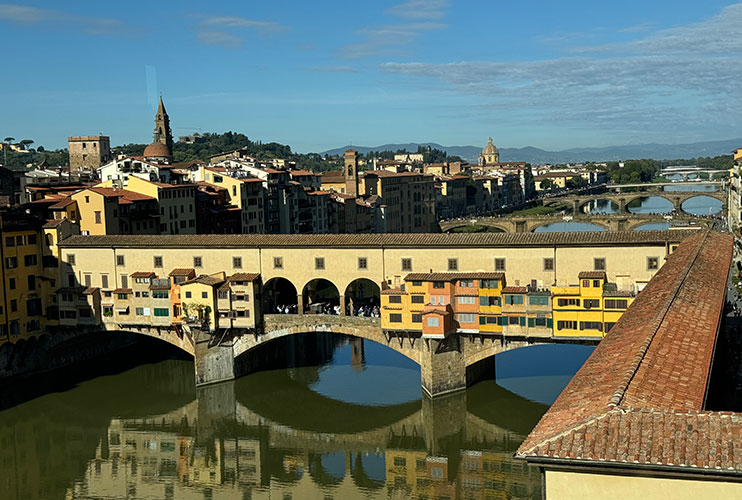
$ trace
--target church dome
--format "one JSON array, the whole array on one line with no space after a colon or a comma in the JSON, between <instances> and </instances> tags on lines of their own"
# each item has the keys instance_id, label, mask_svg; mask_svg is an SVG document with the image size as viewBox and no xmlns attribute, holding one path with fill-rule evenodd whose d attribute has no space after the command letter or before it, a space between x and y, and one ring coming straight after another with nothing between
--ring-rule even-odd
<instances>
[{"instance_id":1,"label":"church dome","mask_svg":"<svg viewBox=\"0 0 742 500\"><path fill-rule=\"evenodd\" d=\"M487 144L482 151L483 156L484 155L493 154L497 154L498 151L496 146L493 143L493 139L490 137Z\"/></svg>"},{"instance_id":2,"label":"church dome","mask_svg":"<svg viewBox=\"0 0 742 500\"><path fill-rule=\"evenodd\" d=\"M165 144L158 142L154 142L145 148L143 155L145 157L161 157L166 158L171 156L171 153L169 149Z\"/></svg>"}]
</instances>

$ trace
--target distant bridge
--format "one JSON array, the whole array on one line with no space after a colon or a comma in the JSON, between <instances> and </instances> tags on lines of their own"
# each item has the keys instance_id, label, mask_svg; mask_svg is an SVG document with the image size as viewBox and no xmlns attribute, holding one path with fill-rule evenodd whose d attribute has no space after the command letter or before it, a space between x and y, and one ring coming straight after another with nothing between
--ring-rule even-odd
<instances>
[{"instance_id":1,"label":"distant bridge","mask_svg":"<svg viewBox=\"0 0 742 500\"><path fill-rule=\"evenodd\" d=\"M722 211L726 210L727 196L724 191L706 192L674 191L657 191L642 191L629 193L609 194L597 194L585 196L570 196L545 199L544 206L559 204L567 204L572 206L574 214L579 214L583 212L583 207L591 202L598 200L606 200L611 202L618 207L618 214L629 214L630 212L627 207L632 201L650 196L663 198L672 203L674 211L678 213L684 213L682 206L687 200L702 196L714 198L722 202Z\"/></svg>"},{"instance_id":2,"label":"distant bridge","mask_svg":"<svg viewBox=\"0 0 742 500\"><path fill-rule=\"evenodd\" d=\"M701 227L708 227L710 221L702 217L684 214L680 215L646 214L606 214L602 215L576 214L577 215L557 216L500 217L482 217L467 219L440 221L441 232L448 232L455 228L476 225L496 228L508 233L523 233L532 232L540 227L547 226L551 224L569 222L575 222L592 224L608 231L631 231L645 224L664 222L676 222L688 224L695 224Z\"/></svg>"}]
</instances>

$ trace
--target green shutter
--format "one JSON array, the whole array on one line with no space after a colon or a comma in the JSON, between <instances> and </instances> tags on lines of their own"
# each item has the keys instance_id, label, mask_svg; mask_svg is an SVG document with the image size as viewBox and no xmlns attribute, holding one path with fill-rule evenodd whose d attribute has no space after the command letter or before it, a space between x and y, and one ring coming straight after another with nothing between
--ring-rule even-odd
<instances>
[{"instance_id":1,"label":"green shutter","mask_svg":"<svg viewBox=\"0 0 742 500\"><path fill-rule=\"evenodd\" d=\"M519 322L522 327L526 325L526 317L519 317Z\"/></svg>"},{"instance_id":2,"label":"green shutter","mask_svg":"<svg viewBox=\"0 0 742 500\"><path fill-rule=\"evenodd\" d=\"M486 323L486 317L482 315L480 315L479 318L479 324L481 325L485 325Z\"/></svg>"},{"instance_id":3,"label":"green shutter","mask_svg":"<svg viewBox=\"0 0 742 500\"><path fill-rule=\"evenodd\" d=\"M535 319L533 318L528 318L528 327L532 328L535 327Z\"/></svg>"},{"instance_id":4,"label":"green shutter","mask_svg":"<svg viewBox=\"0 0 742 500\"><path fill-rule=\"evenodd\" d=\"M547 327L549 328L553 328L553 319L551 318L547 318Z\"/></svg>"},{"instance_id":5,"label":"green shutter","mask_svg":"<svg viewBox=\"0 0 742 500\"><path fill-rule=\"evenodd\" d=\"M489 297L485 296L480 296L479 298L479 302L480 306L488 306L489 304Z\"/></svg>"},{"instance_id":6,"label":"green shutter","mask_svg":"<svg viewBox=\"0 0 742 500\"><path fill-rule=\"evenodd\" d=\"M498 319L498 325L502 326L506 326L506 319L508 319L504 316L499 316Z\"/></svg>"}]
</instances>

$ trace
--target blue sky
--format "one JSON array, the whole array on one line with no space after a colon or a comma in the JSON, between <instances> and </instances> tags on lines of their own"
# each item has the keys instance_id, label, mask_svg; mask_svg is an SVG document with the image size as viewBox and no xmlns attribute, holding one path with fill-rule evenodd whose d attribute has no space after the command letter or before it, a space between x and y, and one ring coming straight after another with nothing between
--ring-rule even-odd
<instances>
[{"instance_id":1,"label":"blue sky","mask_svg":"<svg viewBox=\"0 0 742 500\"><path fill-rule=\"evenodd\" d=\"M548 149L657 142L675 143L732 138L742 136L742 4L722 1L652 0L595 1L405 0L367 2L239 1L213 3L188 1L173 2L36 1L23 4L0 4L0 44L4 53L0 82L0 135L31 139L46 147L65 147L67 135L107 134L114 144L151 141L155 97L162 91L176 136L201 131L241 131L256 140L284 142L301 152L320 151L349 144L372 146L392 142L432 141L447 145L483 145L491 135L499 147L539 146Z\"/></svg>"}]
</instances>

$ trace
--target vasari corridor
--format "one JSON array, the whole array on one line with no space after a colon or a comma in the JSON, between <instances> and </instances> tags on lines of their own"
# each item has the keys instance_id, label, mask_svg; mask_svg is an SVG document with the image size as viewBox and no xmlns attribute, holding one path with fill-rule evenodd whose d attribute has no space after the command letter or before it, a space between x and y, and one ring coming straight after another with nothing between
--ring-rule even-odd
<instances>
[{"instance_id":1,"label":"vasari corridor","mask_svg":"<svg viewBox=\"0 0 742 500\"><path fill-rule=\"evenodd\" d=\"M0 44L4 49L0 95L0 500L742 500L742 114L735 112L742 90L742 4L732 0L591 2L414 0L282 2L62 2L0 3Z\"/></svg>"}]
</instances>

